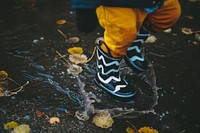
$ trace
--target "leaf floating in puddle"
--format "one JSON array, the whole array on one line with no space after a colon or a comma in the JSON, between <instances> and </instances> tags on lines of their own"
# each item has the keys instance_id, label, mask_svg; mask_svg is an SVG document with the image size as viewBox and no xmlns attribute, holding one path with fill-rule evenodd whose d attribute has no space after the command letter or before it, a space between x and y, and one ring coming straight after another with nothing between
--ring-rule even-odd
<instances>
[{"instance_id":1,"label":"leaf floating in puddle","mask_svg":"<svg viewBox=\"0 0 200 133\"><path fill-rule=\"evenodd\" d=\"M66 22L66 20L62 20L64 19L56 21L56 24L61 25L65 24Z\"/></svg>"},{"instance_id":2,"label":"leaf floating in puddle","mask_svg":"<svg viewBox=\"0 0 200 133\"><path fill-rule=\"evenodd\" d=\"M192 31L190 28L183 28L181 29L182 33L189 35L194 33Z\"/></svg>"},{"instance_id":3,"label":"leaf floating in puddle","mask_svg":"<svg viewBox=\"0 0 200 133\"><path fill-rule=\"evenodd\" d=\"M12 129L18 126L18 123L14 121L10 121L12 122L9 122L5 124L4 123L4 128L5 130Z\"/></svg>"},{"instance_id":4,"label":"leaf floating in puddle","mask_svg":"<svg viewBox=\"0 0 200 133\"><path fill-rule=\"evenodd\" d=\"M71 37L67 39L66 42L69 43L77 43L81 40L77 37Z\"/></svg>"},{"instance_id":5,"label":"leaf floating in puddle","mask_svg":"<svg viewBox=\"0 0 200 133\"><path fill-rule=\"evenodd\" d=\"M87 56L83 54L72 54L70 55L69 56L69 60L74 63L77 64L83 64L87 62Z\"/></svg>"},{"instance_id":6,"label":"leaf floating in puddle","mask_svg":"<svg viewBox=\"0 0 200 133\"><path fill-rule=\"evenodd\" d=\"M6 80L8 77L8 73L4 71L0 71L0 81Z\"/></svg>"},{"instance_id":7,"label":"leaf floating in puddle","mask_svg":"<svg viewBox=\"0 0 200 133\"><path fill-rule=\"evenodd\" d=\"M110 112L105 111L104 112L98 113L93 117L93 121L92 122L97 126L103 128L108 128L113 126L111 125L115 122L114 121L109 113Z\"/></svg>"},{"instance_id":8,"label":"leaf floating in puddle","mask_svg":"<svg viewBox=\"0 0 200 133\"><path fill-rule=\"evenodd\" d=\"M82 54L83 53L83 49L80 47L71 47L73 48L69 48L68 51L70 54Z\"/></svg>"},{"instance_id":9,"label":"leaf floating in puddle","mask_svg":"<svg viewBox=\"0 0 200 133\"><path fill-rule=\"evenodd\" d=\"M30 133L31 129L30 129L29 125L25 124L22 124L14 128L13 132L11 133Z\"/></svg>"},{"instance_id":10,"label":"leaf floating in puddle","mask_svg":"<svg viewBox=\"0 0 200 133\"><path fill-rule=\"evenodd\" d=\"M78 65L73 64L71 65L70 66L67 70L67 71L69 74L73 74L77 75L83 71L82 67L78 66Z\"/></svg>"},{"instance_id":11,"label":"leaf floating in puddle","mask_svg":"<svg viewBox=\"0 0 200 133\"><path fill-rule=\"evenodd\" d=\"M57 117L52 117L49 119L49 123L53 125L60 123L60 119Z\"/></svg>"}]
</instances>

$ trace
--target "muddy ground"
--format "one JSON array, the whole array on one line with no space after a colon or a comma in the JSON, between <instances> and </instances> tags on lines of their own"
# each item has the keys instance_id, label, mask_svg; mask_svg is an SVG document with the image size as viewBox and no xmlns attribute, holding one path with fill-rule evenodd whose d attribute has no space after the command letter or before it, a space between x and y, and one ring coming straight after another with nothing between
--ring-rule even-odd
<instances>
[{"instance_id":1,"label":"muddy ground","mask_svg":"<svg viewBox=\"0 0 200 133\"><path fill-rule=\"evenodd\" d=\"M83 109L79 101L81 98L77 81L75 78L67 73L66 68L61 62L54 59L57 55L55 51L65 54L68 48L76 46L81 46L88 57L92 55L92 52L95 45L94 40L98 37L102 36L103 30L99 27L93 32L89 34L80 33L75 26L75 13L70 7L70 2L62 0L55 1L53 0L25 0L7 1L0 1L0 70L4 70L9 73L9 77L22 84L29 80L31 82L21 91L17 95L13 95L9 97L0 97L0 133L11 132L4 130L3 125L8 122L15 121L21 124L29 124L32 133L76 133L80 132L89 133L100 133L104 132L125 133L125 129L132 123L137 129L144 126L149 126L155 128L161 133L200 133L199 117L200 75L200 47L199 43L195 38L195 33L188 35L182 33L180 28L191 28L194 32L198 33L200 29L200 17L199 13L200 9L200 2L181 1L182 9L182 15L178 22L172 28L172 33L166 33L154 34L159 39L154 44L145 44L145 51L148 58L153 65L156 81L156 86L159 88L158 93L158 104L154 107L155 113L151 113L143 115L135 114L135 118L122 118L124 117L114 118L115 121L112 127L108 129L102 129L95 126L92 122L92 118L85 122L81 121L74 117L74 112ZM90 72L86 72L81 75L82 80L86 83L87 89L94 89L93 76ZM60 118L61 122L55 125L51 125L47 120L47 116L51 117L55 116ZM66 38L74 36L79 37L81 42L75 43L66 43ZM56 21L64 18L68 23L61 25L57 25ZM112 106L112 99L106 99L106 104ZM139 107L145 103L136 102L134 106ZM58 28L67 36L65 38L58 32ZM94 64L94 59L88 64L92 68ZM17 87L13 83L9 83L10 88ZM44 112L44 116L38 116L37 112ZM100 98L102 91L95 90Z\"/></svg>"}]
</instances>

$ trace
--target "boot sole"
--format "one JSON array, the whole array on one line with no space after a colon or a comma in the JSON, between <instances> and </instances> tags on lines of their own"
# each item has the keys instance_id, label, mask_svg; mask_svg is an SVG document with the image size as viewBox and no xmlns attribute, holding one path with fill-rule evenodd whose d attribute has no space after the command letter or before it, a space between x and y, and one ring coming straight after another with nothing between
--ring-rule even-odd
<instances>
[{"instance_id":1,"label":"boot sole","mask_svg":"<svg viewBox=\"0 0 200 133\"><path fill-rule=\"evenodd\" d=\"M110 91L105 88L107 87L105 87L101 84L99 83L97 79L94 79L95 82L97 86L105 92L110 96L119 102L126 102L130 103L128 102L132 103L135 101L133 99L136 94L136 91L132 96L126 97L121 97L121 95L115 95Z\"/></svg>"}]
</instances>

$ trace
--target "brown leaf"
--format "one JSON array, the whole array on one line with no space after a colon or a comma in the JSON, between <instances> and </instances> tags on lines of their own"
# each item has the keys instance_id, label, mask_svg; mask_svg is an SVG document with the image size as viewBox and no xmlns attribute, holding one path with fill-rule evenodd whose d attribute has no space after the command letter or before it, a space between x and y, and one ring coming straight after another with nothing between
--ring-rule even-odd
<instances>
[{"instance_id":1,"label":"brown leaf","mask_svg":"<svg viewBox=\"0 0 200 133\"><path fill-rule=\"evenodd\" d=\"M41 117L44 116L45 113L40 111L37 111L36 113L37 117Z\"/></svg>"},{"instance_id":2,"label":"brown leaf","mask_svg":"<svg viewBox=\"0 0 200 133\"><path fill-rule=\"evenodd\" d=\"M77 37L71 37L69 38L64 42L69 43L77 43L81 40Z\"/></svg>"}]
</instances>

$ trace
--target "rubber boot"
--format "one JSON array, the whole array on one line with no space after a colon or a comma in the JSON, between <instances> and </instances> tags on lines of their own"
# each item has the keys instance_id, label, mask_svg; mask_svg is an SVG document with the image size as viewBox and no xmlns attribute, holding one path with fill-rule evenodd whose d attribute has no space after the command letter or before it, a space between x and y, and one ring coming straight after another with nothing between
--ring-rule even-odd
<instances>
[{"instance_id":1,"label":"rubber boot","mask_svg":"<svg viewBox=\"0 0 200 133\"><path fill-rule=\"evenodd\" d=\"M125 56L125 60L126 60L129 65L130 63L130 65L135 72L144 72L148 67L148 63L145 56L144 52L142 50L142 43L143 45L145 41L153 32L149 30L143 26L142 26L140 30L137 35L137 37L133 42L131 46L127 49L127 54Z\"/></svg>"},{"instance_id":2,"label":"rubber boot","mask_svg":"<svg viewBox=\"0 0 200 133\"><path fill-rule=\"evenodd\" d=\"M122 59L123 58L115 58L110 55L109 54L104 52L101 47L102 44L107 45L102 41L104 40L99 40L97 46L96 55L97 53L97 70L95 78L95 81L98 87L102 89L112 96L119 100L124 100L126 101L131 100L131 99L135 94L134 90L130 88L127 82L123 79L122 78L119 73L119 66Z\"/></svg>"}]
</instances>

